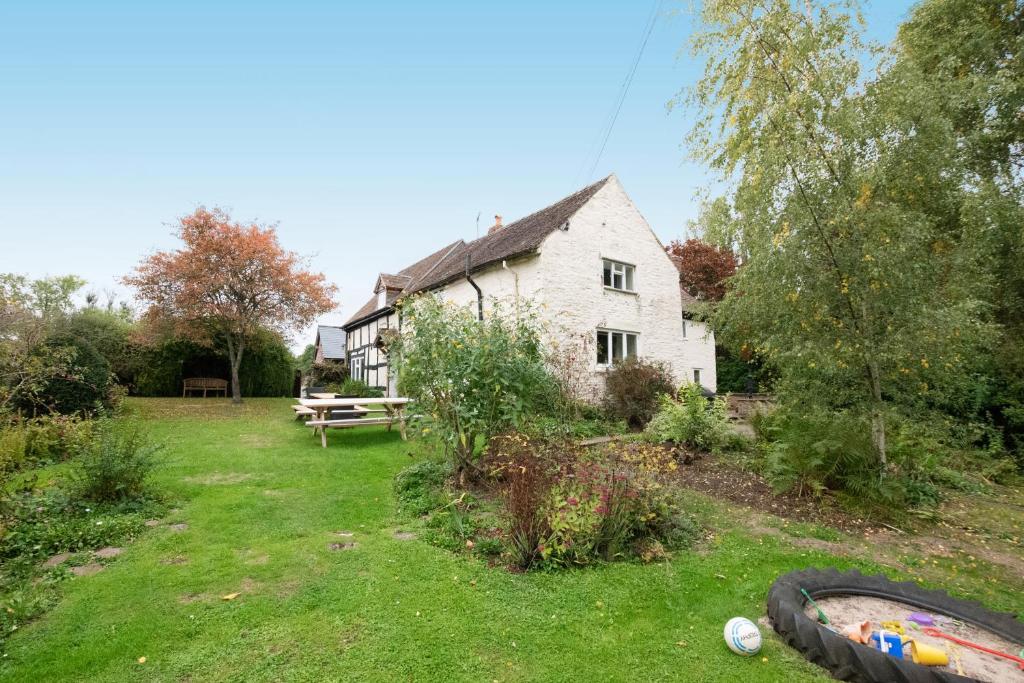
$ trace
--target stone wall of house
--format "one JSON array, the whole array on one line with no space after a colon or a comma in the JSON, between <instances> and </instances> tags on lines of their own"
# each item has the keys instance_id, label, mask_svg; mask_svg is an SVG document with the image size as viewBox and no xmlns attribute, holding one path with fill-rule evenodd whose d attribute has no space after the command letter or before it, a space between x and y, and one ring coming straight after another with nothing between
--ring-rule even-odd
<instances>
[{"instance_id":1,"label":"stone wall of house","mask_svg":"<svg viewBox=\"0 0 1024 683\"><path fill-rule=\"evenodd\" d=\"M593 342L599 328L638 334L638 355L667 363L679 383L693 379L695 370L699 370L701 385L714 392L716 386L714 336L703 324L688 321L685 337L677 272L657 237L614 177L571 220L567 231L554 231L542 244L539 255L508 263L508 270L498 264L473 275L485 298L485 309L495 297L513 305L517 288L519 295L538 302L549 342L565 349L579 346L580 335L589 335L591 395L597 397L603 392L605 368L598 365ZM635 294L606 289L603 283L602 268L604 258L635 265ZM476 291L463 279L445 286L438 294L460 304L476 306Z\"/></svg>"}]
</instances>

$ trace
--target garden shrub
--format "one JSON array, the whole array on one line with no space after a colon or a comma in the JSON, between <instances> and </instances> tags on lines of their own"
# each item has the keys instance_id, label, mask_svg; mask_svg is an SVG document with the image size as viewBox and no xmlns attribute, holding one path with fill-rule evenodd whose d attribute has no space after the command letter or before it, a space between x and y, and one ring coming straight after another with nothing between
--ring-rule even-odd
<instances>
[{"instance_id":1,"label":"garden shrub","mask_svg":"<svg viewBox=\"0 0 1024 683\"><path fill-rule=\"evenodd\" d=\"M593 418L581 418L573 420L567 420L561 417L544 416L542 415L529 418L523 428L523 432L533 437L547 440L584 439L608 435L623 434L629 431L628 425L624 421L608 419L603 417Z\"/></svg>"},{"instance_id":2,"label":"garden shrub","mask_svg":"<svg viewBox=\"0 0 1024 683\"><path fill-rule=\"evenodd\" d=\"M545 366L536 318L528 306L520 304L515 312L505 312L497 303L481 322L473 310L425 294L403 304L403 331L392 340L389 351L392 367L398 374L398 391L418 401L424 413L433 418L432 427L446 449L460 475L478 476L478 439L486 440L497 433L520 426L551 393L552 381Z\"/></svg>"},{"instance_id":3,"label":"garden shrub","mask_svg":"<svg viewBox=\"0 0 1024 683\"><path fill-rule=\"evenodd\" d=\"M506 552L513 565L523 570L537 565L574 566L629 557L657 559L672 549L686 547L696 536L696 524L684 511L667 477L678 467L670 450L646 443L615 444L596 450L575 449L528 438L517 433L496 437L484 462L498 482L508 528Z\"/></svg>"},{"instance_id":4,"label":"garden shrub","mask_svg":"<svg viewBox=\"0 0 1024 683\"><path fill-rule=\"evenodd\" d=\"M671 394L674 389L674 381L670 372L665 364L638 358L631 358L616 363L607 371L606 380L605 407L612 417L624 420L632 427L641 428L649 422L657 410L659 397L664 394Z\"/></svg>"},{"instance_id":5,"label":"garden shrub","mask_svg":"<svg viewBox=\"0 0 1024 683\"><path fill-rule=\"evenodd\" d=\"M430 460L425 460L402 469L396 476L393 483L394 491L398 500L400 511L413 516L421 516L437 509L444 505L446 501L443 491L443 486L450 473L450 468L443 463Z\"/></svg>"},{"instance_id":6,"label":"garden shrub","mask_svg":"<svg viewBox=\"0 0 1024 683\"><path fill-rule=\"evenodd\" d=\"M545 541L551 533L546 507L552 487L552 474L549 464L539 454L529 449L516 449L504 463L504 485L501 493L508 524L508 534L507 549L513 565L525 571L541 558ZM519 438L516 434L508 438Z\"/></svg>"},{"instance_id":7,"label":"garden shrub","mask_svg":"<svg viewBox=\"0 0 1024 683\"><path fill-rule=\"evenodd\" d=\"M106 421L97 428L96 438L82 448L75 460L74 482L73 489L79 499L96 502L119 502L144 500L147 493L147 479L157 463L156 454L161 447L149 441L138 425L130 422Z\"/></svg>"},{"instance_id":8,"label":"garden shrub","mask_svg":"<svg viewBox=\"0 0 1024 683\"><path fill-rule=\"evenodd\" d=\"M375 398L383 397L383 392L379 389L371 387L364 381L350 378L346 378L343 382L336 384L327 384L328 391L336 393L344 397Z\"/></svg>"},{"instance_id":9,"label":"garden shrub","mask_svg":"<svg viewBox=\"0 0 1024 683\"><path fill-rule=\"evenodd\" d=\"M726 444L729 433L726 400L720 396L710 400L706 399L699 384L688 383L680 387L677 400L666 394L659 397L659 409L646 428L647 436L657 442L673 442L691 449L706 451L716 450Z\"/></svg>"},{"instance_id":10,"label":"garden shrub","mask_svg":"<svg viewBox=\"0 0 1024 683\"><path fill-rule=\"evenodd\" d=\"M107 406L113 380L110 365L104 357L85 339L68 335L57 335L47 340L46 347L73 349L73 356L68 373L50 378L39 393L34 398L35 405L22 407L28 410L74 415L94 414L103 412Z\"/></svg>"},{"instance_id":11,"label":"garden shrub","mask_svg":"<svg viewBox=\"0 0 1024 683\"><path fill-rule=\"evenodd\" d=\"M789 410L760 418L757 424L759 435L766 440L762 444L765 474L777 489L815 495L836 492L855 505L893 509L935 505L942 499L942 489L978 490L990 475L1014 469L1008 458L970 448L953 434L948 425L924 415L916 417L890 416L889 465L882 469L871 441L870 424L865 416L844 412L804 414Z\"/></svg>"},{"instance_id":12,"label":"garden shrub","mask_svg":"<svg viewBox=\"0 0 1024 683\"><path fill-rule=\"evenodd\" d=\"M547 519L551 532L539 550L545 562L561 566L589 564L596 560L608 561L629 556L648 556L654 560L662 554L653 551L655 540L664 550L683 547L693 540L696 525L680 508L678 499L663 479L678 467L672 453L655 445L636 443L609 447L587 457L567 462L560 470L548 500Z\"/></svg>"},{"instance_id":13,"label":"garden shrub","mask_svg":"<svg viewBox=\"0 0 1024 683\"><path fill-rule=\"evenodd\" d=\"M315 363L311 364L307 377L306 386L324 386L339 385L344 383L350 379L348 364L342 361L330 360L325 360L319 363Z\"/></svg>"},{"instance_id":14,"label":"garden shrub","mask_svg":"<svg viewBox=\"0 0 1024 683\"><path fill-rule=\"evenodd\" d=\"M89 441L92 431L92 422L72 415L49 414L25 420L15 419L0 427L0 471L13 472L25 467L49 464L66 460Z\"/></svg>"}]
</instances>

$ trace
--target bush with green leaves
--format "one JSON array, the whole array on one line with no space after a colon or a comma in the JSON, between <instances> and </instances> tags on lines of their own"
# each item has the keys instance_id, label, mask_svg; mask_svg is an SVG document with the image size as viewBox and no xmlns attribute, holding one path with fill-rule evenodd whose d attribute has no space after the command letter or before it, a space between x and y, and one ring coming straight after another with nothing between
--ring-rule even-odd
<instances>
[{"instance_id":1,"label":"bush with green leaves","mask_svg":"<svg viewBox=\"0 0 1024 683\"><path fill-rule=\"evenodd\" d=\"M30 410L37 413L49 413L85 415L103 413L109 405L110 391L115 379L108 362L87 340L66 334L50 337L44 345L52 349L67 349L72 351L69 372L51 377L35 397L32 405L22 406L26 411Z\"/></svg>"},{"instance_id":2,"label":"bush with green leaves","mask_svg":"<svg viewBox=\"0 0 1024 683\"><path fill-rule=\"evenodd\" d=\"M531 307L521 304L512 312L495 304L481 322L473 309L444 301L430 294L414 298L402 306L403 328L390 344L389 353L393 369L398 373L399 392L416 400L425 414L433 419L433 428L451 456L455 467L460 473L479 474L476 467L478 439L486 440L494 434L519 426L552 391L553 382L546 369L540 342L537 319Z\"/></svg>"},{"instance_id":3,"label":"bush with green leaves","mask_svg":"<svg viewBox=\"0 0 1024 683\"><path fill-rule=\"evenodd\" d=\"M890 415L890 466L880 474L871 437L870 420L854 412L818 413L797 413L785 410L758 419L757 430L762 439L764 473L777 489L794 491L799 494L822 495L828 492L838 493L854 504L867 507L883 506L889 509L934 505L942 499L943 489L976 490L1015 468L1008 458L977 451L937 420Z\"/></svg>"},{"instance_id":4,"label":"bush with green leaves","mask_svg":"<svg viewBox=\"0 0 1024 683\"><path fill-rule=\"evenodd\" d=\"M450 473L450 469L446 464L431 460L424 460L401 470L395 477L393 485L400 512L415 516L420 516L436 510L445 504L446 500L442 488Z\"/></svg>"},{"instance_id":5,"label":"bush with green leaves","mask_svg":"<svg viewBox=\"0 0 1024 683\"><path fill-rule=\"evenodd\" d=\"M356 379L348 378L342 382L334 384L327 384L328 391L336 393L344 397L373 398L378 398L383 397L383 392L379 389L370 386L364 381Z\"/></svg>"},{"instance_id":6,"label":"bush with green leaves","mask_svg":"<svg viewBox=\"0 0 1024 683\"><path fill-rule=\"evenodd\" d=\"M30 419L20 420L16 419L0 426L0 472L13 472L25 467L57 463L68 459L91 439L93 423L75 416L49 414Z\"/></svg>"},{"instance_id":7,"label":"bush with green leaves","mask_svg":"<svg viewBox=\"0 0 1024 683\"><path fill-rule=\"evenodd\" d=\"M710 400L704 397L701 385L694 383L687 383L680 387L677 400L666 393L659 398L659 409L646 428L646 435L656 442L673 442L691 449L703 451L714 451L725 445L729 435L726 400L721 396Z\"/></svg>"},{"instance_id":8,"label":"bush with green leaves","mask_svg":"<svg viewBox=\"0 0 1024 683\"><path fill-rule=\"evenodd\" d=\"M148 477L157 464L156 455L161 447L149 440L137 423L109 420L99 425L96 437L82 449L76 458L73 476L73 490L77 498L89 501L111 503L145 500L148 493Z\"/></svg>"},{"instance_id":9,"label":"bush with green leaves","mask_svg":"<svg viewBox=\"0 0 1024 683\"><path fill-rule=\"evenodd\" d=\"M604 402L607 411L612 418L624 420L632 427L642 427L648 423L657 411L659 396L672 393L674 389L674 381L668 367L663 363L634 357L615 363L606 373L606 390Z\"/></svg>"}]
</instances>

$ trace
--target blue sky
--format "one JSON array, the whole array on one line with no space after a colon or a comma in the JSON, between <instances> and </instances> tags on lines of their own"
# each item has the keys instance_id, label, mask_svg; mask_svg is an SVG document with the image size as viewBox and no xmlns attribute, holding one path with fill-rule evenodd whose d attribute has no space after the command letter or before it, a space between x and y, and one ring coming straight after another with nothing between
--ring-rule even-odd
<instances>
[{"instance_id":1,"label":"blue sky","mask_svg":"<svg viewBox=\"0 0 1024 683\"><path fill-rule=\"evenodd\" d=\"M116 281L149 252L174 247L173 224L200 204L228 209L236 219L276 222L283 245L304 255L341 288L341 309L324 320L340 323L368 298L377 272L393 272L455 238L474 238L477 213L484 230L497 212L509 221L549 204L595 178L615 172L663 242L681 236L696 211L695 193L709 182L705 171L688 161L681 143L689 125L686 111L667 112L665 104L699 76L701 66L681 50L691 30L690 4L665 1L615 128L593 175L595 143L639 44L652 3L647 1L393 2L56 2L13 0L0 6L0 271L42 275L74 273L88 279L91 291L127 293ZM864 9L871 37L890 41L910 2L876 0ZM312 339L303 332L295 340L299 346Z\"/></svg>"}]
</instances>

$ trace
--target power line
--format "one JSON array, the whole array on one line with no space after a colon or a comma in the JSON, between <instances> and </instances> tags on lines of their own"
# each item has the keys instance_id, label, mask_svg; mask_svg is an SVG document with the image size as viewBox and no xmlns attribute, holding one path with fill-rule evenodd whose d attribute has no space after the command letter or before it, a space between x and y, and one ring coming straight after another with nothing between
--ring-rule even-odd
<instances>
[{"instance_id":1,"label":"power line","mask_svg":"<svg viewBox=\"0 0 1024 683\"><path fill-rule=\"evenodd\" d=\"M647 20L639 47L611 109L605 125L599 130L598 137L602 141L588 173L586 179L591 180L605 149L631 85L645 49L657 20L663 0L655 0ZM574 181L574 187L579 184L579 177L586 163L585 159Z\"/></svg>"}]
</instances>

